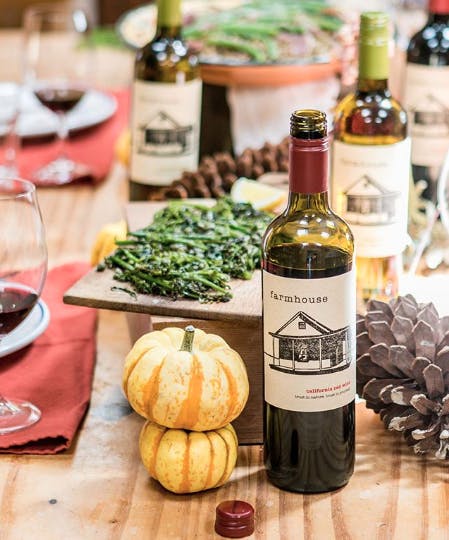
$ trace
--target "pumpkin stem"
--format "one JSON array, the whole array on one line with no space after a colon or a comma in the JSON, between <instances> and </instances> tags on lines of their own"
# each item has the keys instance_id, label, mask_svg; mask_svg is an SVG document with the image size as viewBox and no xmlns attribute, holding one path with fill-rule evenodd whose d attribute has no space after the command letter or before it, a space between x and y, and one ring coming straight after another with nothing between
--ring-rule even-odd
<instances>
[{"instance_id":1,"label":"pumpkin stem","mask_svg":"<svg viewBox=\"0 0 449 540\"><path fill-rule=\"evenodd\" d=\"M180 349L180 351L184 351L191 352L192 350L194 335L195 330L194 326L190 325L185 328L185 331L182 343Z\"/></svg>"}]
</instances>

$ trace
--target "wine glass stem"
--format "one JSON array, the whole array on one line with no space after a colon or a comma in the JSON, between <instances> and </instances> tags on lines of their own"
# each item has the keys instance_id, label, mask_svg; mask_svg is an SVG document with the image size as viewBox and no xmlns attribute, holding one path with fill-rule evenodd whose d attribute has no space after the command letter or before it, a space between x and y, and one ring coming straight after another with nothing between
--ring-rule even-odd
<instances>
[{"instance_id":1,"label":"wine glass stem","mask_svg":"<svg viewBox=\"0 0 449 540\"><path fill-rule=\"evenodd\" d=\"M16 172L17 163L16 163L18 147L17 124L17 112L10 121L8 127L7 137L5 143L6 147L5 156L5 167L12 172Z\"/></svg>"},{"instance_id":2,"label":"wine glass stem","mask_svg":"<svg viewBox=\"0 0 449 540\"><path fill-rule=\"evenodd\" d=\"M59 147L58 148L58 158L65 158L65 143L67 139L69 131L68 128L67 117L64 112L57 112L59 122L58 125L58 131L57 131Z\"/></svg>"},{"instance_id":3,"label":"wine glass stem","mask_svg":"<svg viewBox=\"0 0 449 540\"><path fill-rule=\"evenodd\" d=\"M11 402L0 394L0 417L9 414L14 414L20 412L20 409L18 408Z\"/></svg>"}]
</instances>

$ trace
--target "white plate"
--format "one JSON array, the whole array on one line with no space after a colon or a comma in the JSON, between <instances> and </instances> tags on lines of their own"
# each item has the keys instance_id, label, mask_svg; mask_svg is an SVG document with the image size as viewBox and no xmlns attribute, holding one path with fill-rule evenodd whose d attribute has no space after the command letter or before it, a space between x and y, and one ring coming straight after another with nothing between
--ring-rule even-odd
<instances>
[{"instance_id":1,"label":"white plate","mask_svg":"<svg viewBox=\"0 0 449 540\"><path fill-rule=\"evenodd\" d=\"M56 114L45 108L28 88L22 88L20 103L20 113L17 122L17 131L20 137L37 137L55 134L58 126L58 120ZM117 101L113 96L97 90L88 90L77 106L67 114L67 121L69 130L74 131L94 126L103 122L111 117L115 112L117 108ZM11 91L11 83L0 83L0 99L9 92ZM6 131L5 126L0 125L0 135Z\"/></svg>"},{"instance_id":2,"label":"white plate","mask_svg":"<svg viewBox=\"0 0 449 540\"><path fill-rule=\"evenodd\" d=\"M39 299L38 303L34 307L24 321L13 331L4 338L0 343L0 358L12 353L28 345L44 332L49 323L50 317L49 310L43 300Z\"/></svg>"}]
</instances>

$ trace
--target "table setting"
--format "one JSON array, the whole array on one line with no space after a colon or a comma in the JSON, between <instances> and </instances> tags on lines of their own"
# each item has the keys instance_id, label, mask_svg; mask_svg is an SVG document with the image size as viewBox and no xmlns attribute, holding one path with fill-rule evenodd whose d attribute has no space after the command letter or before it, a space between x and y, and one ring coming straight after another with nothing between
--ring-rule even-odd
<instances>
[{"instance_id":1,"label":"table setting","mask_svg":"<svg viewBox=\"0 0 449 540\"><path fill-rule=\"evenodd\" d=\"M92 86L95 70L96 54L89 40L89 22L86 14L81 9L72 12L56 7L45 8L37 6L26 9L23 19L23 71L21 83L6 81L0 83L0 94L6 116L8 103L12 102L10 116L3 122L0 130L5 153L9 153L9 167L18 174L31 180L37 185L62 185L67 183L83 181L97 182L103 180L109 171L114 158L114 142L125 126L127 116L129 95L125 89L118 92ZM99 137L99 143L104 149L102 153L90 151L92 137ZM48 62L46 57L51 57L52 61Z\"/></svg>"},{"instance_id":2,"label":"table setting","mask_svg":"<svg viewBox=\"0 0 449 540\"><path fill-rule=\"evenodd\" d=\"M81 277L89 268L89 263L77 260L47 267L47 219L42 222L36 190L81 183L92 185L105 180L114 164L116 138L123 131L127 116L129 95L126 88L115 90L92 87L93 52L87 42L88 22L86 14L81 10L72 11L56 6L36 5L25 10L23 21L23 80L0 82L2 154L1 182L3 211L2 244L6 250L2 263L2 337L0 348L2 382L2 452L43 454L59 452L69 448L89 406L96 353L96 311L70 308L61 303L63 292ZM18 380L23 380L21 395L27 395L30 402L13 398ZM19 300L19 292L31 290L29 300ZM34 213L30 218L27 210L28 202L33 205ZM33 243L41 249L40 264ZM14 312L21 314L13 320ZM10 200L19 203L15 208Z\"/></svg>"},{"instance_id":3,"label":"table setting","mask_svg":"<svg viewBox=\"0 0 449 540\"><path fill-rule=\"evenodd\" d=\"M58 45L61 35L44 50L42 35L62 24L58 17L50 24L36 5L24 15L22 28L13 31L23 39L23 72L14 80L14 70L0 65L0 538L447 538L447 449L428 442L436 432L444 434L444 421L428 426L428 410L445 410L446 334L449 303L445 293L448 281L443 262L436 273L425 262L431 239L417 248L411 241L400 297L382 305L376 299L357 318L357 396L355 401L355 471L347 486L322 494L279 490L267 477L264 457L264 368L263 367L261 257L250 264L239 258L240 275L206 268L209 258L218 257L221 236L233 236L236 251L225 251L229 260L237 254L237 243L251 256L252 242L260 244L263 231L288 203L288 144L272 114L281 108L272 100L265 112L271 118L252 141L253 121L275 90L256 82L253 87L232 77L252 77L233 69L227 95L234 113L232 149L202 154L196 171L185 171L151 200L129 201L133 65L140 43L130 41L137 26L148 41L157 23L154 3L124 13L111 30L122 41L121 47L95 46L88 51L89 65L74 62L64 67L73 51ZM303 81L304 103L313 102L314 94L332 107L340 84L341 64L324 62L318 79ZM64 11L63 27L95 43L95 31L82 10ZM164 265L192 247L196 259L169 283L171 269ZM287 84L280 75L276 96L291 110L296 84ZM203 64L203 84L221 87L213 62ZM293 322L301 330L305 325L325 335L331 331L325 324L309 317ZM145 269L144 280L134 265L153 257L159 266L155 274ZM401 426L430 431L430 439L412 440ZM204 3L186 2L185 19L189 23L189 10L200 13ZM411 399L422 404L419 416L410 412ZM2 107L12 94L15 104L2 116ZM243 2L216 2L231 10ZM0 43L8 42L9 33L0 29ZM272 142L264 134L276 123ZM400 357L397 348L413 343ZM10 419L17 414L27 427ZM213 216L222 211L226 224ZM304 294L296 302L308 304Z\"/></svg>"}]
</instances>

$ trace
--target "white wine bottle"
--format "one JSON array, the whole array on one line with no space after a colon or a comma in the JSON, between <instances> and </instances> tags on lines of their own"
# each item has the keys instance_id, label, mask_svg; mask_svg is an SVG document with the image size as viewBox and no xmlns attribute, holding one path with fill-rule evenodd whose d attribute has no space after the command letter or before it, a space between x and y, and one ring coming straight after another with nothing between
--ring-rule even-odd
<instances>
[{"instance_id":1,"label":"white wine bottle","mask_svg":"<svg viewBox=\"0 0 449 540\"><path fill-rule=\"evenodd\" d=\"M163 186L168 185L185 170L196 170L198 163L202 84L199 73L198 57L190 51L182 38L182 25L181 0L158 0L157 32L152 41L139 50L136 57L132 101L131 127L130 200L145 200L149 198Z\"/></svg>"},{"instance_id":2,"label":"white wine bottle","mask_svg":"<svg viewBox=\"0 0 449 540\"><path fill-rule=\"evenodd\" d=\"M334 118L334 141L332 147L332 175L331 188L333 209L348 222L354 235L357 255L357 296L359 308L370 298L388 299L397 295L402 267L402 255L407 243L408 198L410 171L410 142L407 132L407 115L399 102L392 97L388 87L388 58L389 24L388 16L381 12L369 12L361 14L359 42L359 75L355 92L344 97L337 105Z\"/></svg>"},{"instance_id":3,"label":"white wine bottle","mask_svg":"<svg viewBox=\"0 0 449 540\"><path fill-rule=\"evenodd\" d=\"M348 225L330 210L328 200L328 144L326 116L322 112L313 110L297 110L291 117L289 157L289 198L286 210L268 226L263 243L263 305L265 428L265 463L269 480L282 489L300 492L323 492L337 489L347 483L353 471L355 444L354 438L355 362L355 281L353 266L353 237Z\"/></svg>"}]
</instances>

